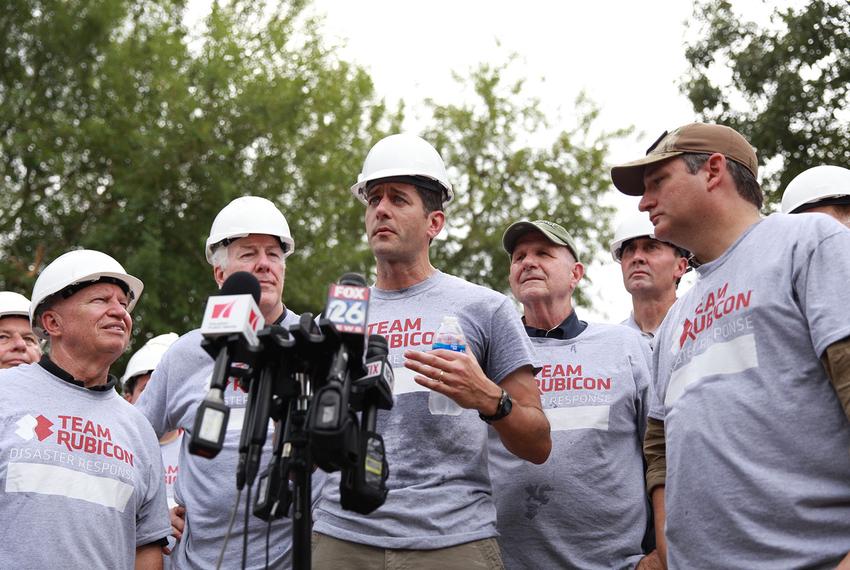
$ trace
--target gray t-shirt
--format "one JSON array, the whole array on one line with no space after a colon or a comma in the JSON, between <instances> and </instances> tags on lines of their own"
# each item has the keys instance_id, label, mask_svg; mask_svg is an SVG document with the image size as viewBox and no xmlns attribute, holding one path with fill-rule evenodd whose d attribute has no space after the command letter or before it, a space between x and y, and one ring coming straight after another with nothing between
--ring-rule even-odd
<instances>
[{"instance_id":1,"label":"gray t-shirt","mask_svg":"<svg viewBox=\"0 0 850 570\"><path fill-rule=\"evenodd\" d=\"M214 361L201 347L202 335L198 329L180 337L164 355L136 406L150 421L159 436L176 428L185 429L179 463L179 476L175 483L175 500L186 508L185 531L171 557L175 568L208 568L214 566L220 552L229 517L236 500L235 476L238 459L238 446L248 395L230 383L225 392L224 401L231 408L223 449L213 460L190 454L188 448L198 406L208 392ZM269 559L273 567L286 567L290 566L291 520L283 517L271 524ZM247 569L265 568L265 546L267 523L251 514L249 519ZM237 521L222 563L223 568L241 568L241 543L245 496L244 491L237 512ZM273 431L270 426L268 438L262 454L260 473L265 468L272 451L271 438ZM281 325L288 326L298 322L298 316L289 311ZM313 475L317 492L324 474L318 470Z\"/></svg>"},{"instance_id":2,"label":"gray t-shirt","mask_svg":"<svg viewBox=\"0 0 850 570\"><path fill-rule=\"evenodd\" d=\"M630 328L638 332L644 340L651 350L652 348L654 338L658 331L658 329L651 332L644 332L637 323L634 317L634 313L632 312L629 317L620 323L620 324Z\"/></svg>"},{"instance_id":3,"label":"gray t-shirt","mask_svg":"<svg viewBox=\"0 0 850 570\"><path fill-rule=\"evenodd\" d=\"M666 533L671 568L833 568L850 549L850 427L819 358L829 345L850 335L850 304L846 301L850 278L850 231L820 213L795 216L775 214L750 227L721 257L696 269L701 276L690 291L672 307L658 334L653 355L657 374L650 416L665 422L667 458L666 499Z\"/></svg>"},{"instance_id":4,"label":"gray t-shirt","mask_svg":"<svg viewBox=\"0 0 850 570\"><path fill-rule=\"evenodd\" d=\"M0 371L0 521L0 567L20 569L71 568L135 568L135 548L159 541L170 534L170 528L158 441L145 418L113 390L95 391L76 386L53 375L37 363Z\"/></svg>"},{"instance_id":5,"label":"gray t-shirt","mask_svg":"<svg viewBox=\"0 0 850 570\"><path fill-rule=\"evenodd\" d=\"M412 371L403 367L405 349L429 351L435 334L444 315L456 315L472 352L489 378L498 383L516 369L534 364L533 349L514 307L504 295L436 270L428 279L404 290L390 291L373 288L369 314L369 333L386 335L390 348L390 359L395 371L395 404L392 410L379 412L377 431L384 437L390 472L388 483L389 493L385 504L366 517L342 509L339 503L339 474L329 475L316 516L314 530L341 539L383 548L412 549L436 549L496 536L495 511L487 465L487 424L479 419L477 411L464 409L459 416L431 415L428 404L429 390L415 383Z\"/></svg>"},{"instance_id":6,"label":"gray t-shirt","mask_svg":"<svg viewBox=\"0 0 850 570\"><path fill-rule=\"evenodd\" d=\"M642 455L642 443L649 403L649 348L639 335L623 326L590 323L580 335L571 339L531 338L542 366L536 379L544 410L551 425L552 453L542 466L519 460L503 448L494 429L490 430L490 470L498 514L499 541L506 568L578 568L591 569L633 568L642 557L641 542L647 529L648 512Z\"/></svg>"}]
</instances>

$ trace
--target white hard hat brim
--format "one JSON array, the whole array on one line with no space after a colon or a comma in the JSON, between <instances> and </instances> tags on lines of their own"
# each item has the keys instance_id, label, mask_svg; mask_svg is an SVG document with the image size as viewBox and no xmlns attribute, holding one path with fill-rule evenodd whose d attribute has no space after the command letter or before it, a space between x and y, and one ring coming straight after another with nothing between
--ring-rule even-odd
<instances>
[{"instance_id":1,"label":"white hard hat brim","mask_svg":"<svg viewBox=\"0 0 850 570\"><path fill-rule=\"evenodd\" d=\"M213 254L223 241L233 241L251 235L269 235L278 238L284 245L284 250L283 257L286 258L294 252L295 246L293 238L272 233L265 233L261 231L252 231L245 233L230 233L220 236L213 236L208 239L205 249L205 256L208 263L213 264Z\"/></svg>"},{"instance_id":2,"label":"white hard hat brim","mask_svg":"<svg viewBox=\"0 0 850 570\"><path fill-rule=\"evenodd\" d=\"M425 178L434 182L440 186L444 193L444 203L447 204L453 199L453 190L450 184L448 185L442 181L428 174L412 172L410 168L398 168L396 169L385 169L370 173L368 177L361 176L361 180L350 187L350 191L359 201L365 205L367 204L366 195L366 187L370 182L388 178L403 177L418 177Z\"/></svg>"},{"instance_id":3,"label":"white hard hat brim","mask_svg":"<svg viewBox=\"0 0 850 570\"><path fill-rule=\"evenodd\" d=\"M76 279L58 290L53 292L38 300L30 305L29 317L32 328L40 337L44 338L44 333L39 323L35 322L36 313L46 300L54 295L74 286L86 283L95 284L103 278L111 278L124 283L129 289L127 312L131 313L136 305L144 289L144 285L141 280L129 274L114 272L96 272Z\"/></svg>"}]
</instances>

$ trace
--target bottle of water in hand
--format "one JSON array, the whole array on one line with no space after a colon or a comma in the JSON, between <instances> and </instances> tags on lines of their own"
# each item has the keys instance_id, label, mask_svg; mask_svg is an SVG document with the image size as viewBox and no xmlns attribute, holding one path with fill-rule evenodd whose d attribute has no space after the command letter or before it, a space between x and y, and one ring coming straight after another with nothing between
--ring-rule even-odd
<instances>
[{"instance_id":1,"label":"bottle of water in hand","mask_svg":"<svg viewBox=\"0 0 850 570\"><path fill-rule=\"evenodd\" d=\"M441 349L450 350L458 352L466 352L466 341L456 316L444 316L440 326L435 335L432 346L432 350ZM429 395L429 410L432 415L450 415L455 416L461 414L462 408L452 399L438 392L432 390Z\"/></svg>"}]
</instances>

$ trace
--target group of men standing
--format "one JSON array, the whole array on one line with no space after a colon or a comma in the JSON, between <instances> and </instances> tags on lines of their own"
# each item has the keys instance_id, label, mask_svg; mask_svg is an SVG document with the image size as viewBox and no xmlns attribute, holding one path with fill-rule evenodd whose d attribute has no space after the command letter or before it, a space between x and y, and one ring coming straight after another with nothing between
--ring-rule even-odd
<instances>
[{"instance_id":1,"label":"group of men standing","mask_svg":"<svg viewBox=\"0 0 850 570\"><path fill-rule=\"evenodd\" d=\"M394 409L377 414L390 466L387 502L368 516L345 510L340 505L339 474L314 473L312 561L315 568L597 568L832 567L850 560L850 310L839 297L850 278L850 230L826 216L762 216L755 152L741 135L728 127L696 123L665 133L642 159L612 169L613 184L623 193L641 196L640 211L617 228L611 247L634 305L625 327L580 321L571 298L585 271L569 230L550 220L519 221L506 228L501 242L510 260L509 286L524 316L506 296L442 272L430 263L429 246L443 228L454 192L441 157L426 140L407 134L391 135L373 146L351 191L365 206L365 234L377 263L368 323L377 330L396 330L396 322L422 333L435 332L444 316L456 316L467 340L465 353L405 343L422 335L405 334L388 355L395 372ZM232 410L222 450L213 461L189 454L186 437L179 444L179 473L168 513L160 446L193 429L196 411L208 390L213 367L198 330L156 342L156 358L124 373L132 405L118 396L109 369L126 348L143 283L102 252L77 249L46 266L35 284L31 300L0 292L0 362L19 366L0 373L0 517L17 523L0 531L0 566L159 568L163 546L174 568L239 568L244 556L238 541L221 550L230 514L245 516L233 483L247 395L230 385L223 399ZM296 244L281 210L264 198L245 196L227 204L213 221L205 252L219 288L233 272L249 271L261 282L260 309L266 322L288 326L299 319L283 302L286 259ZM846 214L850 191L845 169L821 167L789 187L789 210ZM250 516L245 568L289 566L292 538L289 518L266 523ZM432 391L448 397L463 410L457 415L432 412L427 402ZM676 285L691 266L700 274L694 287L677 301ZM50 344L44 357L37 334Z\"/></svg>"}]
</instances>

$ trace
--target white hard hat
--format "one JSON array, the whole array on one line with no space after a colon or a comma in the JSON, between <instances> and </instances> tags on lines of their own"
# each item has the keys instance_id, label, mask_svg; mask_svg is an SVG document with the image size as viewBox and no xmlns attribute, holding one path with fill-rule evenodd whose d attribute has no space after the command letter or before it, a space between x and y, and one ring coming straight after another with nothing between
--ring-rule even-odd
<instances>
[{"instance_id":1,"label":"white hard hat","mask_svg":"<svg viewBox=\"0 0 850 570\"><path fill-rule=\"evenodd\" d=\"M121 379L122 384L126 383L132 377L151 372L156 368L160 360L167 350L179 337L176 333L171 332L151 338L147 343L134 353L128 362L125 372Z\"/></svg>"},{"instance_id":2,"label":"white hard hat","mask_svg":"<svg viewBox=\"0 0 850 570\"><path fill-rule=\"evenodd\" d=\"M0 292L0 317L11 316L16 316L29 317L30 301L22 295L14 292L6 291Z\"/></svg>"},{"instance_id":3,"label":"white hard hat","mask_svg":"<svg viewBox=\"0 0 850 570\"><path fill-rule=\"evenodd\" d=\"M294 241L291 235L289 226L284 216L278 208L268 199L256 196L243 196L232 201L218 213L212 224L206 244L205 252L207 261L212 264L212 254L215 246L225 240L233 240L253 234L263 234L278 237L282 243L285 258L294 251Z\"/></svg>"},{"instance_id":4,"label":"white hard hat","mask_svg":"<svg viewBox=\"0 0 850 570\"><path fill-rule=\"evenodd\" d=\"M386 137L374 145L367 155L357 183L349 189L361 202L366 203L366 187L369 182L385 178L402 177L411 177L422 178L434 182L434 189L443 191L444 205L453 200L453 190L449 182L445 164L436 149L425 140L415 135L402 133Z\"/></svg>"},{"instance_id":5,"label":"white hard hat","mask_svg":"<svg viewBox=\"0 0 850 570\"><path fill-rule=\"evenodd\" d=\"M617 227L614 233L614 238L610 245L610 251L614 260L619 263L621 260L621 250L623 245L626 241L640 237L647 237L655 240L654 227L647 212L638 212L625 220Z\"/></svg>"},{"instance_id":6,"label":"white hard hat","mask_svg":"<svg viewBox=\"0 0 850 570\"><path fill-rule=\"evenodd\" d=\"M781 204L782 213L795 213L803 210L805 205L813 207L816 202L843 197L850 197L850 169L832 165L822 165L805 170L790 181L783 194Z\"/></svg>"},{"instance_id":7,"label":"white hard hat","mask_svg":"<svg viewBox=\"0 0 850 570\"><path fill-rule=\"evenodd\" d=\"M35 318L40 306L51 296L78 285L91 284L102 280L121 283L127 286L128 303L127 312L132 311L144 288L142 281L128 274L120 264L109 255L95 250L76 250L65 253L53 261L41 272L34 285L29 312L30 321L33 331L44 339L45 333Z\"/></svg>"}]
</instances>

